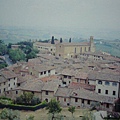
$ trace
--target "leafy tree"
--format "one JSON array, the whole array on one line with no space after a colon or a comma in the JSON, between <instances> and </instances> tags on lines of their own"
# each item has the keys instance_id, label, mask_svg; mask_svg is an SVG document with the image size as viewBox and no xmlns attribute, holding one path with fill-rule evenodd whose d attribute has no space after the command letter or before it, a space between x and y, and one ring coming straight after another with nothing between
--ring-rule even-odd
<instances>
[{"instance_id":1,"label":"leafy tree","mask_svg":"<svg viewBox=\"0 0 120 120\"><path fill-rule=\"evenodd\" d=\"M69 43L71 43L71 37L69 40Z\"/></svg>"},{"instance_id":2,"label":"leafy tree","mask_svg":"<svg viewBox=\"0 0 120 120\"><path fill-rule=\"evenodd\" d=\"M11 109L4 108L1 112L0 114L0 118L6 120L6 119L11 120L20 120L20 115L19 111L16 110L14 111Z\"/></svg>"},{"instance_id":3,"label":"leafy tree","mask_svg":"<svg viewBox=\"0 0 120 120\"><path fill-rule=\"evenodd\" d=\"M52 36L51 44L55 44L54 41L54 36Z\"/></svg>"},{"instance_id":4,"label":"leafy tree","mask_svg":"<svg viewBox=\"0 0 120 120\"><path fill-rule=\"evenodd\" d=\"M10 49L9 52L9 57L13 60L11 61L15 62L22 60L25 60L25 55L20 49L14 50Z\"/></svg>"},{"instance_id":5,"label":"leafy tree","mask_svg":"<svg viewBox=\"0 0 120 120\"><path fill-rule=\"evenodd\" d=\"M1 63L0 64L0 69L1 69L8 66L6 63L7 62L3 62Z\"/></svg>"},{"instance_id":6,"label":"leafy tree","mask_svg":"<svg viewBox=\"0 0 120 120\"><path fill-rule=\"evenodd\" d=\"M68 108L68 111L72 113L72 117L74 112L75 112L75 108L76 107L72 106Z\"/></svg>"},{"instance_id":7,"label":"leafy tree","mask_svg":"<svg viewBox=\"0 0 120 120\"><path fill-rule=\"evenodd\" d=\"M37 56L35 52L34 51L30 52L29 55L28 53L26 57L28 61L29 58L30 59L38 57Z\"/></svg>"},{"instance_id":8,"label":"leafy tree","mask_svg":"<svg viewBox=\"0 0 120 120\"><path fill-rule=\"evenodd\" d=\"M9 43L7 47L9 50L13 44L11 43Z\"/></svg>"},{"instance_id":9,"label":"leafy tree","mask_svg":"<svg viewBox=\"0 0 120 120\"><path fill-rule=\"evenodd\" d=\"M3 55L7 53L7 46L5 45L3 40L0 40L0 55Z\"/></svg>"},{"instance_id":10,"label":"leafy tree","mask_svg":"<svg viewBox=\"0 0 120 120\"><path fill-rule=\"evenodd\" d=\"M55 114L56 113L60 113L62 109L61 110L59 102L54 99L50 99L52 100L49 102L47 107L45 108L49 111L47 112L52 114L52 120L56 117L54 116Z\"/></svg>"},{"instance_id":11,"label":"leafy tree","mask_svg":"<svg viewBox=\"0 0 120 120\"><path fill-rule=\"evenodd\" d=\"M62 38L60 38L60 43L62 43Z\"/></svg>"},{"instance_id":12,"label":"leafy tree","mask_svg":"<svg viewBox=\"0 0 120 120\"><path fill-rule=\"evenodd\" d=\"M30 46L32 48L33 47L33 43L30 41L23 41L16 43L19 45L23 45Z\"/></svg>"},{"instance_id":13,"label":"leafy tree","mask_svg":"<svg viewBox=\"0 0 120 120\"><path fill-rule=\"evenodd\" d=\"M31 104L34 105L39 104L40 103L40 99L39 98L34 96L31 101Z\"/></svg>"},{"instance_id":14,"label":"leafy tree","mask_svg":"<svg viewBox=\"0 0 120 120\"><path fill-rule=\"evenodd\" d=\"M22 99L26 104L30 103L34 95L33 93L29 92L23 92L23 95L20 96Z\"/></svg>"}]
</instances>

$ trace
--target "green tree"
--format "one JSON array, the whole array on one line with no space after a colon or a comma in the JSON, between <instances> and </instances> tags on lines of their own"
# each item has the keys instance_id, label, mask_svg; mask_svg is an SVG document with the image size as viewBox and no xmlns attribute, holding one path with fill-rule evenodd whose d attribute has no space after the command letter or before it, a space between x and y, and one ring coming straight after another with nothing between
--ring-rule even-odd
<instances>
[{"instance_id":1,"label":"green tree","mask_svg":"<svg viewBox=\"0 0 120 120\"><path fill-rule=\"evenodd\" d=\"M33 51L31 52L29 54L28 53L26 57L27 59L28 62L28 59L36 58L37 56L35 52Z\"/></svg>"},{"instance_id":2,"label":"green tree","mask_svg":"<svg viewBox=\"0 0 120 120\"><path fill-rule=\"evenodd\" d=\"M52 100L49 102L47 107L45 108L49 111L47 112L52 114L52 120L55 118L55 114L58 113L60 113L62 109L61 108L59 102L54 99L50 99Z\"/></svg>"},{"instance_id":3,"label":"green tree","mask_svg":"<svg viewBox=\"0 0 120 120\"><path fill-rule=\"evenodd\" d=\"M4 108L1 112L0 114L0 118L6 120L6 119L11 120L20 120L20 115L19 111L15 110L15 111L11 109Z\"/></svg>"},{"instance_id":4,"label":"green tree","mask_svg":"<svg viewBox=\"0 0 120 120\"><path fill-rule=\"evenodd\" d=\"M55 44L54 40L54 36L52 36L51 44Z\"/></svg>"},{"instance_id":5,"label":"green tree","mask_svg":"<svg viewBox=\"0 0 120 120\"><path fill-rule=\"evenodd\" d=\"M69 43L71 43L71 37L69 40Z\"/></svg>"},{"instance_id":6,"label":"green tree","mask_svg":"<svg viewBox=\"0 0 120 120\"><path fill-rule=\"evenodd\" d=\"M60 43L62 43L62 38L60 38Z\"/></svg>"},{"instance_id":7,"label":"green tree","mask_svg":"<svg viewBox=\"0 0 120 120\"><path fill-rule=\"evenodd\" d=\"M9 52L9 57L13 60L11 61L15 62L22 60L25 60L25 55L20 49L14 50L10 49Z\"/></svg>"},{"instance_id":8,"label":"green tree","mask_svg":"<svg viewBox=\"0 0 120 120\"><path fill-rule=\"evenodd\" d=\"M4 43L4 41L0 40L0 55L3 55L7 53L7 47Z\"/></svg>"},{"instance_id":9,"label":"green tree","mask_svg":"<svg viewBox=\"0 0 120 120\"><path fill-rule=\"evenodd\" d=\"M72 113L72 117L74 112L75 112L75 108L76 107L72 106L68 108L68 111Z\"/></svg>"},{"instance_id":10,"label":"green tree","mask_svg":"<svg viewBox=\"0 0 120 120\"><path fill-rule=\"evenodd\" d=\"M34 94L30 92L23 92L23 95L20 96L22 99L26 104L31 103L32 97L33 99Z\"/></svg>"}]
</instances>

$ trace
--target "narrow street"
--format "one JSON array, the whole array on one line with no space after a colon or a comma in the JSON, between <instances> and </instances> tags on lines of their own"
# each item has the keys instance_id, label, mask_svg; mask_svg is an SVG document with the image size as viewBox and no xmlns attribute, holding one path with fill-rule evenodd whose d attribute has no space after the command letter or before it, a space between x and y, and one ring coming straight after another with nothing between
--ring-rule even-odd
<instances>
[{"instance_id":1,"label":"narrow street","mask_svg":"<svg viewBox=\"0 0 120 120\"><path fill-rule=\"evenodd\" d=\"M5 60L8 65L9 66L13 65L13 63L11 59L10 60L9 55L6 54L5 56L4 54Z\"/></svg>"}]
</instances>

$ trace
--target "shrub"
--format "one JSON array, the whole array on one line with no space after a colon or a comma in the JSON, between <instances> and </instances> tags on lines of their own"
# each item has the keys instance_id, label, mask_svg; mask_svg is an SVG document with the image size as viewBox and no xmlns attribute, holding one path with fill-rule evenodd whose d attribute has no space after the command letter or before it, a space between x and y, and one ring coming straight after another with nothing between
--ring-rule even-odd
<instances>
[{"instance_id":1,"label":"shrub","mask_svg":"<svg viewBox=\"0 0 120 120\"><path fill-rule=\"evenodd\" d=\"M32 106L33 105L36 105L40 103L40 99L36 97L33 97L31 101Z\"/></svg>"}]
</instances>

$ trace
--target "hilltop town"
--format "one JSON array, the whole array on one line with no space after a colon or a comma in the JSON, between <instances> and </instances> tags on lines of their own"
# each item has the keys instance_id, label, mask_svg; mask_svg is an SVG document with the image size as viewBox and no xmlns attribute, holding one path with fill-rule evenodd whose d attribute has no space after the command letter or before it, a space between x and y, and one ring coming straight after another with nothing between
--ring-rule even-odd
<instances>
[{"instance_id":1,"label":"hilltop town","mask_svg":"<svg viewBox=\"0 0 120 120\"><path fill-rule=\"evenodd\" d=\"M115 106L115 101L120 98L120 58L114 57L107 53L103 52L96 52L94 42L93 36L90 36L90 40L86 42L74 43L71 39L67 42L65 42L61 39L56 41L54 40L54 36L52 36L51 42L46 43L35 41L33 47L39 50L37 57L32 59L28 59L28 62L18 62L10 66L4 68L0 70L0 96L5 96L14 100L26 91L32 93L36 96L42 101L49 102L53 98L60 102L61 106L65 107L68 106L74 106L78 108L89 108L92 102L100 102L100 107L99 109L103 110L112 111ZM19 47L13 44L12 49L16 49Z\"/></svg>"}]
</instances>

